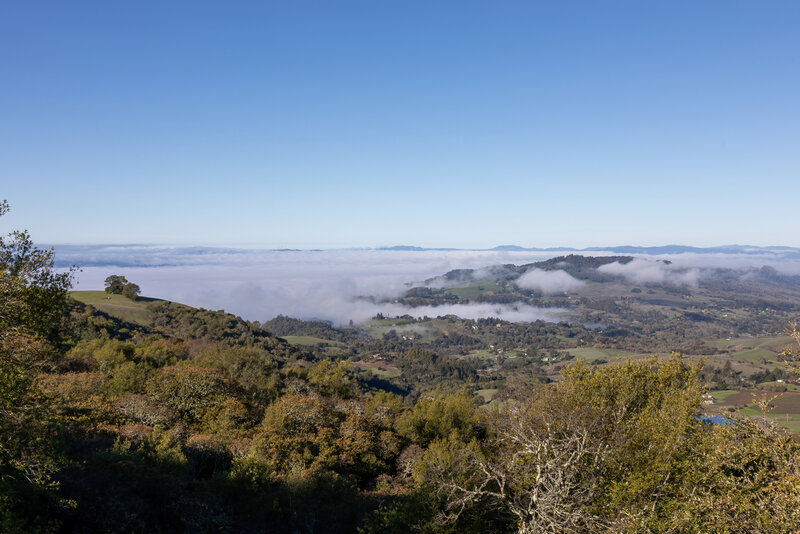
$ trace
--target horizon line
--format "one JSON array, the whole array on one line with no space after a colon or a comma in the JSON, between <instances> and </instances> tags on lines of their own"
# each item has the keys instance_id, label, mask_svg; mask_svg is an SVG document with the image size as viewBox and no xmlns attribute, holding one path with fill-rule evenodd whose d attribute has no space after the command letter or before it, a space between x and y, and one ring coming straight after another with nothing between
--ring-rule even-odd
<instances>
[{"instance_id":1,"label":"horizon line","mask_svg":"<svg viewBox=\"0 0 800 534\"><path fill-rule=\"evenodd\" d=\"M40 247L54 248L59 247L92 248L141 248L180 249L191 249L243 251L286 252L349 251L434 251L519 252L582 251L601 251L619 249L671 249L704 250L745 249L769 250L773 249L800 250L799 246L781 245L766 245L730 244L703 246L672 243L661 245L596 245L580 247L574 246L549 246L542 247L507 244L490 247L462 247L440 246L399 245L308 247L309 248L285 246L273 247L261 245L248 246L244 245L173 244L145 243L41 243Z\"/></svg>"}]
</instances>

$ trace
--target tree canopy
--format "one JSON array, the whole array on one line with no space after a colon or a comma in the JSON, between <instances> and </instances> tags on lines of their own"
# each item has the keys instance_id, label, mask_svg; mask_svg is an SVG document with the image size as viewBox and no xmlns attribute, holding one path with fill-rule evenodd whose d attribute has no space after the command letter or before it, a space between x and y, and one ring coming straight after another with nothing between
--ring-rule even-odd
<instances>
[{"instance_id":1,"label":"tree canopy","mask_svg":"<svg viewBox=\"0 0 800 534\"><path fill-rule=\"evenodd\" d=\"M112 294L120 294L132 300L136 300L137 296L141 293L140 288L137 284L130 282L123 275L110 275L104 280L105 288L105 292Z\"/></svg>"},{"instance_id":2,"label":"tree canopy","mask_svg":"<svg viewBox=\"0 0 800 534\"><path fill-rule=\"evenodd\" d=\"M38 393L35 381L44 367L52 362L63 339L67 292L71 285L72 271L60 273L54 269L53 251L36 249L26 231L14 231L6 236L0 236L0 532L26 532L51 529L52 523L47 516L57 501L54 495L55 484L51 476L58 464L52 455L47 413ZM0 217L9 211L9 204L5 200L0 203Z\"/></svg>"}]
</instances>

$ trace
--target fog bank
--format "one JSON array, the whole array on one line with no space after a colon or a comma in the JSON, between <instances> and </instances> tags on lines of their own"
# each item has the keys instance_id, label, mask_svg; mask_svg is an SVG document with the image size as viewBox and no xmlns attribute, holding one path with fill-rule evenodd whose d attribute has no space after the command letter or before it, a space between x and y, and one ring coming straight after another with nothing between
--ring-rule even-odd
<instances>
[{"instance_id":1,"label":"fog bank","mask_svg":"<svg viewBox=\"0 0 800 534\"><path fill-rule=\"evenodd\" d=\"M559 270L547 271L535 268L531 268L516 280L516 285L521 288L537 290L547 295L565 292L584 286L584 282L573 277L563 270Z\"/></svg>"},{"instance_id":2,"label":"fog bank","mask_svg":"<svg viewBox=\"0 0 800 534\"><path fill-rule=\"evenodd\" d=\"M627 263L615 262L598 267L598 271L610 274L619 275L634 283L641 284L663 284L697 286L701 275L701 270L696 267L681 267L654 260L637 258Z\"/></svg>"},{"instance_id":3,"label":"fog bank","mask_svg":"<svg viewBox=\"0 0 800 534\"><path fill-rule=\"evenodd\" d=\"M148 249L137 248L125 251L117 249L93 254L90 265L78 273L76 290L102 289L104 279L111 274L120 274L140 285L143 295L166 299L208 309L224 309L250 320L264 321L281 314L304 319L324 319L339 324L365 321L379 313L386 315L434 316L453 314L466 318L496 317L511 321L556 320L560 310L547 310L526 306L476 304L410 308L391 302L379 303L359 297L372 297L376 300L391 300L400 296L409 288L409 283L437 276L456 268L480 268L503 263L528 263L545 259L553 255L540 253L449 251L377 251L373 250L224 252L192 254L180 249L174 255L160 249L151 258ZM72 257L72 263L80 265L80 257ZM98 265L100 257L109 264Z\"/></svg>"},{"instance_id":4,"label":"fog bank","mask_svg":"<svg viewBox=\"0 0 800 534\"><path fill-rule=\"evenodd\" d=\"M250 320L264 321L281 314L304 319L324 319L340 324L365 321L378 313L386 315L436 316L454 314L467 318L498 317L511 321L562 320L561 311L526 306L477 304L414 308L405 307L391 301L404 293L412 282L418 283L456 269L484 269L494 265L509 264L522 265L551 258L562 253L550 251L445 251L349 250L310 251L262 251L226 249L103 246L99 247L56 247L56 258L60 266L75 264L84 269L77 276L75 290L103 289L103 281L109 274L119 274L140 285L143 295L166 299L208 309L222 309ZM800 274L800 262L776 259L775 255L731 254L677 254L653 256L640 255L629 264L612 263L601 268L607 272L623 276L637 283L666 283L696 285L708 268L723 267L746 270L769 265L786 274ZM563 271L542 271L534 268L519 278L518 285L550 293L579 289L582 283ZM670 266L654 259L667 259L673 262ZM611 253L595 251L591 255L600 256Z\"/></svg>"}]
</instances>

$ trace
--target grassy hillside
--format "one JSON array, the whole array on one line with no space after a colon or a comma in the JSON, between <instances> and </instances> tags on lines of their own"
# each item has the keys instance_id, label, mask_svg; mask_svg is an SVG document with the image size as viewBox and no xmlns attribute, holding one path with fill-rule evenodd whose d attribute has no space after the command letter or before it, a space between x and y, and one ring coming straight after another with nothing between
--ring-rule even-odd
<instances>
[{"instance_id":1,"label":"grassy hillside","mask_svg":"<svg viewBox=\"0 0 800 534\"><path fill-rule=\"evenodd\" d=\"M140 297L134 301L121 295L110 294L103 291L71 291L70 296L74 299L92 306L114 317L130 322L146 326L151 323L151 313L147 308L147 303L162 300L145 297Z\"/></svg>"}]
</instances>

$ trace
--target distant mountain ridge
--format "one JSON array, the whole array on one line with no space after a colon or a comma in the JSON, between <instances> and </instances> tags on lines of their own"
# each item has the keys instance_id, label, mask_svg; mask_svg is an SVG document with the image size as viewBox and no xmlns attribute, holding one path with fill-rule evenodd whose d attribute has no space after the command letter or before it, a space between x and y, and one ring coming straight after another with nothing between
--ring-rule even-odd
<instances>
[{"instance_id":1,"label":"distant mountain ridge","mask_svg":"<svg viewBox=\"0 0 800 534\"><path fill-rule=\"evenodd\" d=\"M307 249L285 248L259 249L224 247L188 246L172 246L137 244L125 245L115 244L82 245L66 244L46 245L54 249L56 266L62 268L77 265L83 266L160 267L215 262L226 256L232 255L243 256L268 253L314 253L342 251L424 252L429 251L447 252L452 251L499 252L551 252L555 255L566 253L592 253L605 252L613 254L667 255L688 254L768 256L778 260L800 260L800 247L776 246L763 247L747 245L729 245L710 247L698 247L682 245L646 246L624 245L619 246L578 248L566 247L525 247L517 245L502 245L491 248L424 247L411 245L332 249Z\"/></svg>"},{"instance_id":2,"label":"distant mountain ridge","mask_svg":"<svg viewBox=\"0 0 800 534\"><path fill-rule=\"evenodd\" d=\"M748 245L728 245L709 247L698 247L672 244L660 246L639 246L627 245L603 247L590 247L582 248L560 247L541 248L537 247L523 247L515 245L506 245L498 246L487 250L500 251L523 251L562 252L566 251L575 252L610 252L622 254L644 254L653 255L689 253L704 254L779 254L783 255L790 254L797 254L800 258L800 248L784 246L774 246L764 247Z\"/></svg>"}]
</instances>

